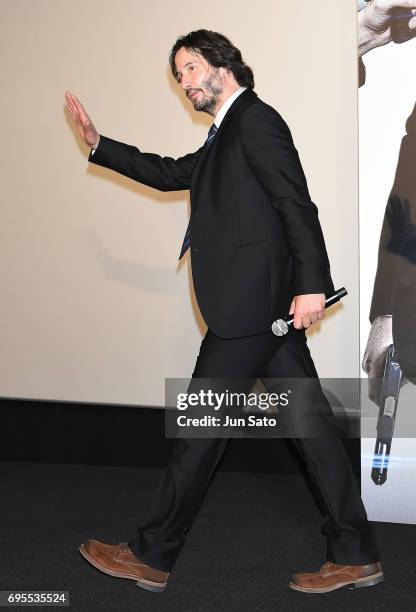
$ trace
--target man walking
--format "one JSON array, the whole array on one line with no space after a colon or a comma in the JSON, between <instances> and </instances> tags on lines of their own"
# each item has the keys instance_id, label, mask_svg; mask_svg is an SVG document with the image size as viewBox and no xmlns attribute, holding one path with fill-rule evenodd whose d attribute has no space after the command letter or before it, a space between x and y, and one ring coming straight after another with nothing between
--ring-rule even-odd
<instances>
[{"instance_id":1,"label":"man walking","mask_svg":"<svg viewBox=\"0 0 416 612\"><path fill-rule=\"evenodd\" d=\"M328 259L316 207L310 198L305 177L287 125L275 110L260 100L254 92L253 72L243 61L240 51L224 35L206 30L198 30L178 39L169 54L172 72L196 110L208 113L215 118L204 145L195 153L176 159L141 152L136 148L99 135L80 102L68 91L65 98L83 140L93 149L88 160L162 191L191 189L191 217L179 257L190 247L194 287L201 313L208 327L194 370L192 386L201 378L215 378L217 385L224 379L242 379L248 392L256 377L318 379L306 342L305 329L324 316L325 295L333 291ZM175 443L168 467L145 520L127 544L108 545L91 539L80 546L80 553L95 567L110 575L135 580L138 586L155 591L163 590L205 493L213 472L227 445L227 438L179 439ZM290 588L307 592L325 592L350 584L368 586L382 581L383 577L372 527L368 522L359 492L341 442L335 435L322 438L300 437L294 440L327 507L323 530L327 538L327 561L317 573L295 575ZM270 329L272 321L288 312L294 313L294 328L283 338L275 337ZM312 409L305 400L301 408L307 416ZM324 411L331 411L320 390ZM292 414L295 423L299 415Z\"/></svg>"}]
</instances>

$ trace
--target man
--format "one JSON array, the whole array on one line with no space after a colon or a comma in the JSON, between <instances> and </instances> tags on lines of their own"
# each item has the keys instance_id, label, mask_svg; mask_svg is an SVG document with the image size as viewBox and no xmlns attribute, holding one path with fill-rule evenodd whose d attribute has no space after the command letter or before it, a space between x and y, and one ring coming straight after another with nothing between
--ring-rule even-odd
<instances>
[{"instance_id":1,"label":"man","mask_svg":"<svg viewBox=\"0 0 416 612\"><path fill-rule=\"evenodd\" d=\"M276 379L283 377L317 380L317 374L307 347L304 330L323 317L325 295L333 291L327 255L316 208L309 196L305 177L288 128L282 117L255 95L252 70L244 63L240 52L224 35L201 29L178 39L171 51L170 62L173 74L196 110L207 112L215 118L206 143L196 152L175 160L141 152L135 148L99 135L82 106L73 95L67 94L68 107L85 142L95 151L88 159L160 190L191 189L191 217L181 254L190 246L194 286L200 309L208 328L195 366L191 388L198 385L198 379L215 379L218 386L227 379L240 378L248 391L256 377ZM136 580L139 587L162 592L204 495L211 476L227 445L225 438L199 439L177 439L166 473L145 520L128 544L108 545L90 539L80 547L81 554L95 567L110 575ZM332 435L323 439L303 437L295 441L325 504L327 513L323 527L328 543L328 560L316 574L296 574L290 585L293 589L309 592L326 592L348 584L367 586L383 581L383 576L372 529L368 522L355 480L340 440ZM284 338L275 337L270 330L271 322L289 311L294 314L294 329ZM331 412L319 386L320 400L325 413ZM298 408L307 415L311 408L305 400ZM297 414L289 414L296 426Z\"/></svg>"}]
</instances>

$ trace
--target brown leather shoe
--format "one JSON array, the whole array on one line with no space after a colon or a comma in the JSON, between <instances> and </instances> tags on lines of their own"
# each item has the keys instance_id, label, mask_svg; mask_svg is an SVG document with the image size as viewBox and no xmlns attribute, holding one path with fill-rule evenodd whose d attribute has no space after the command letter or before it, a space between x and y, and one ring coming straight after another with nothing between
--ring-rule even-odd
<instances>
[{"instance_id":1,"label":"brown leather shoe","mask_svg":"<svg viewBox=\"0 0 416 612\"><path fill-rule=\"evenodd\" d=\"M137 586L150 591L157 592L164 591L170 573L157 570L147 565L136 557L125 543L113 545L108 545L95 540L88 540L80 546L79 551L84 558L97 569L111 576L121 578L131 579L136 581Z\"/></svg>"},{"instance_id":2,"label":"brown leather shoe","mask_svg":"<svg viewBox=\"0 0 416 612\"><path fill-rule=\"evenodd\" d=\"M383 571L379 562L366 565L341 565L330 562L326 562L317 573L301 573L295 575L289 585L291 589L308 593L326 593L348 585L352 585L356 588L375 585L384 581Z\"/></svg>"}]
</instances>

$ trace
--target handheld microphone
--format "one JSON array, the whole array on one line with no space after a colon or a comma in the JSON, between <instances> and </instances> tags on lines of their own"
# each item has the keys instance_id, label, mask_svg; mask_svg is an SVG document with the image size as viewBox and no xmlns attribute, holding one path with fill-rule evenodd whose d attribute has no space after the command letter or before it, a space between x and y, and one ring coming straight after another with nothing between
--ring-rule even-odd
<instances>
[{"instance_id":1,"label":"handheld microphone","mask_svg":"<svg viewBox=\"0 0 416 612\"><path fill-rule=\"evenodd\" d=\"M273 333L277 336L282 336L287 334L294 321L294 315L290 315L285 318L274 321L271 327ZM325 302L325 308L330 306L337 302L348 293L344 286L336 291L332 295L328 296Z\"/></svg>"}]
</instances>

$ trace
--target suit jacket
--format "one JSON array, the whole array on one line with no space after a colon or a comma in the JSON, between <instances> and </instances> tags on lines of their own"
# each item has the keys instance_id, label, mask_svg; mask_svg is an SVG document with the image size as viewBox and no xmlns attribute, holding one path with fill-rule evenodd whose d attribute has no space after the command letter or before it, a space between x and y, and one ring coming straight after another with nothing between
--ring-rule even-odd
<instances>
[{"instance_id":1,"label":"suit jacket","mask_svg":"<svg viewBox=\"0 0 416 612\"><path fill-rule=\"evenodd\" d=\"M274 319L286 315L294 295L333 292L333 287L325 244L318 218L317 208L310 198L305 177L288 127L278 112L260 100L254 92L248 89L235 100L227 112L211 145L178 159L140 152L137 148L101 136L99 147L89 161L114 170L144 184L163 191L190 189L191 211L191 256L194 287L201 313L209 329L221 338L234 338L268 332Z\"/></svg>"},{"instance_id":2,"label":"suit jacket","mask_svg":"<svg viewBox=\"0 0 416 612\"><path fill-rule=\"evenodd\" d=\"M416 104L406 123L406 134L402 139L394 181L385 210L379 245L377 270L374 285L370 314L371 324L378 316L392 315L392 330L396 354L405 376L416 384L416 327L415 323L416 299L416 185L414 174L414 161L416 157ZM360 58L359 69L359 86L364 85L366 77L364 64Z\"/></svg>"},{"instance_id":3,"label":"suit jacket","mask_svg":"<svg viewBox=\"0 0 416 612\"><path fill-rule=\"evenodd\" d=\"M416 105L406 124L407 132L402 140L394 182L386 207L379 244L378 264L373 293L370 315L371 323L378 316L392 314L393 338L399 362L407 378L416 383L416 326L415 322L416 302L416 183L414 173L414 161L416 157Z\"/></svg>"}]
</instances>

